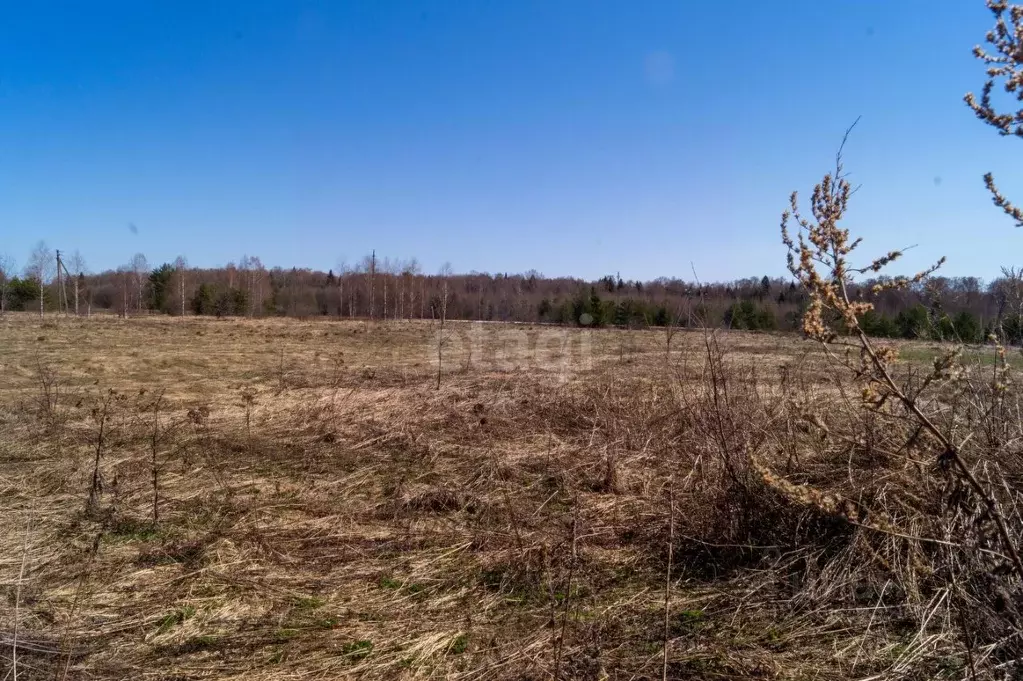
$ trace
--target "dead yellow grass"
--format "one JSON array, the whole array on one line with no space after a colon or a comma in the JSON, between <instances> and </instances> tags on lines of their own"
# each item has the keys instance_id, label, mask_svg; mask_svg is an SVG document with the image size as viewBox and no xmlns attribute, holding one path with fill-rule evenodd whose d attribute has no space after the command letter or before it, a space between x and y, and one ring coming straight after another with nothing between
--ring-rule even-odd
<instances>
[{"instance_id":1,"label":"dead yellow grass","mask_svg":"<svg viewBox=\"0 0 1023 681\"><path fill-rule=\"evenodd\" d=\"M927 588L887 605L887 588L864 577L870 566L852 564L851 528L779 498L768 501L758 542L720 543L745 512L721 492L731 451L760 451L771 466L793 466L777 443L804 437L778 407L836 395L813 346L781 335L723 334L722 395L701 332L679 333L666 354L664 332L487 326L474 347L466 324L449 326L441 388L436 390L436 327L427 324L281 320L117 319L60 320L11 315L0 321L0 584L10 606L0 610L0 670L17 654L19 678L282 679L343 678L404 679L661 679L667 645L667 678L840 678L902 675L901 664L924 675L961 664L952 641L911 615L939 608ZM98 504L86 509L105 404ZM665 621L669 533L675 538ZM158 518L154 521L153 424Z\"/></svg>"}]
</instances>

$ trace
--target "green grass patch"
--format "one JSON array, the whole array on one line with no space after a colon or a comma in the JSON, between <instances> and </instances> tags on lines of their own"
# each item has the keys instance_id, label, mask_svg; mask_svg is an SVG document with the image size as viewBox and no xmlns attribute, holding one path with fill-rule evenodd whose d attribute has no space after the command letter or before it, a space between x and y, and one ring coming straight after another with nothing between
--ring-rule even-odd
<instances>
[{"instance_id":1,"label":"green grass patch","mask_svg":"<svg viewBox=\"0 0 1023 681\"><path fill-rule=\"evenodd\" d=\"M195 609L189 606L185 606L163 617L158 625L157 634L163 634L169 631L175 627L183 623L188 619L195 615Z\"/></svg>"},{"instance_id":2,"label":"green grass patch","mask_svg":"<svg viewBox=\"0 0 1023 681\"><path fill-rule=\"evenodd\" d=\"M898 345L898 358L905 362L930 366L937 359L953 348L952 344L939 347L915 346ZM962 362L965 366L977 366L990 367L995 365L999 360L993 347L969 347L963 349ZM1006 347L1006 360L1008 365L1014 369L1023 369L1023 355L1018 348Z\"/></svg>"},{"instance_id":3,"label":"green grass patch","mask_svg":"<svg viewBox=\"0 0 1023 681\"><path fill-rule=\"evenodd\" d=\"M319 628L328 630L336 628L340 623L340 618L336 617L326 617L320 619L316 621L316 624Z\"/></svg>"},{"instance_id":4,"label":"green grass patch","mask_svg":"<svg viewBox=\"0 0 1023 681\"><path fill-rule=\"evenodd\" d=\"M401 588L403 584L400 580L390 577L382 577L379 582L379 586L382 588L392 590L396 590Z\"/></svg>"},{"instance_id":5,"label":"green grass patch","mask_svg":"<svg viewBox=\"0 0 1023 681\"><path fill-rule=\"evenodd\" d=\"M675 619L677 629L684 632L691 632L696 631L703 627L706 623L706 615L703 610L695 609L681 611Z\"/></svg>"},{"instance_id":6,"label":"green grass patch","mask_svg":"<svg viewBox=\"0 0 1023 681\"><path fill-rule=\"evenodd\" d=\"M355 661L364 659L370 655L373 649L373 643L367 639L347 643L342 646L342 652L344 656L350 660Z\"/></svg>"},{"instance_id":7,"label":"green grass patch","mask_svg":"<svg viewBox=\"0 0 1023 681\"><path fill-rule=\"evenodd\" d=\"M311 596L307 597L298 597L293 599L292 603L295 608L299 610L308 611L314 610L322 607L326 604L326 600L318 597Z\"/></svg>"},{"instance_id":8,"label":"green grass patch","mask_svg":"<svg viewBox=\"0 0 1023 681\"><path fill-rule=\"evenodd\" d=\"M465 652L468 646L469 640L469 634L462 633L453 639L446 652L449 654L453 654L457 655Z\"/></svg>"}]
</instances>

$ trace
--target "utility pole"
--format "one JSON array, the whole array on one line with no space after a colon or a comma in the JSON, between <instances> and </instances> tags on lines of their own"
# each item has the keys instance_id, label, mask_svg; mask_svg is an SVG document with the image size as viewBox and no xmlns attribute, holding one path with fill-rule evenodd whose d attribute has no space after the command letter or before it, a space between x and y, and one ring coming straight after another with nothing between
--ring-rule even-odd
<instances>
[{"instance_id":1,"label":"utility pole","mask_svg":"<svg viewBox=\"0 0 1023 681\"><path fill-rule=\"evenodd\" d=\"M58 301L58 315L60 314L62 306L61 299L62 284L61 269L61 258L59 248L56 252L57 287Z\"/></svg>"},{"instance_id":2,"label":"utility pole","mask_svg":"<svg viewBox=\"0 0 1023 681\"><path fill-rule=\"evenodd\" d=\"M73 278L67 269L61 257L60 251L56 250L56 257L57 286L58 306L58 315L62 312L67 316L70 312L70 306L66 289L66 281ZM78 282L75 278L74 283L76 294L76 316L77 314L77 290Z\"/></svg>"}]
</instances>

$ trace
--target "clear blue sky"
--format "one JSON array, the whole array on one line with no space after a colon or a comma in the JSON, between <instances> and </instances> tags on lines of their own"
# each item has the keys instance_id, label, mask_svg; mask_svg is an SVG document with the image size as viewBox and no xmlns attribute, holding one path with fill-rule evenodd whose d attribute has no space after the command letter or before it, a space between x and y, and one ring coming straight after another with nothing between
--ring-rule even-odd
<instances>
[{"instance_id":1,"label":"clear blue sky","mask_svg":"<svg viewBox=\"0 0 1023 681\"><path fill-rule=\"evenodd\" d=\"M1006 193L1023 201L1019 140L1000 139L961 103L962 94L983 84L983 68L969 53L993 22L981 0L860 0L756 2L489 0L430 2L224 2L10 3L0 26L0 248L23 264L35 240L69 251L79 247L93 270L115 267L141 251L155 264L185 253L194 266L214 266L254 253L269 265L329 268L367 253L418 258L428 272L449 260L456 271L525 272L593 278L618 271L624 278L690 277L690 260L705 281L785 273L777 223L792 188L806 194L832 160L844 127L863 115L847 153L847 166L861 186L848 222L877 252L917 243L902 270L948 254L947 274L991 278L1023 252L1023 234L990 203L980 176L992 169Z\"/></svg>"}]
</instances>

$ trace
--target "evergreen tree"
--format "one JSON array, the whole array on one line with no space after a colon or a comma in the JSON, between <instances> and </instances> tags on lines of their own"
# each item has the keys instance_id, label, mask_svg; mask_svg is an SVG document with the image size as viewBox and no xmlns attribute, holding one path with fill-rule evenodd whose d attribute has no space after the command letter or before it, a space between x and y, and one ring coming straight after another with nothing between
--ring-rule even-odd
<instances>
[{"instance_id":1,"label":"evergreen tree","mask_svg":"<svg viewBox=\"0 0 1023 681\"><path fill-rule=\"evenodd\" d=\"M862 315L860 322L861 327L868 336L884 338L894 338L900 336L900 330L894 319L871 309Z\"/></svg>"},{"instance_id":2,"label":"evergreen tree","mask_svg":"<svg viewBox=\"0 0 1023 681\"><path fill-rule=\"evenodd\" d=\"M596 327L602 326L604 322L603 314L604 310L601 299L596 291L595 287L590 287L590 295L585 304L584 313L589 314L591 318L590 325Z\"/></svg>"},{"instance_id":3,"label":"evergreen tree","mask_svg":"<svg viewBox=\"0 0 1023 681\"><path fill-rule=\"evenodd\" d=\"M152 271L149 277L150 287L149 287L151 299L150 303L150 307L155 310L166 313L170 313L170 298L172 281L175 271L175 267L167 262L158 268Z\"/></svg>"},{"instance_id":4,"label":"evergreen tree","mask_svg":"<svg viewBox=\"0 0 1023 681\"><path fill-rule=\"evenodd\" d=\"M1013 314L1003 318L1001 322L1001 330L1003 342L1013 345L1020 345L1023 341L1023 318L1017 314Z\"/></svg>"},{"instance_id":5,"label":"evergreen tree","mask_svg":"<svg viewBox=\"0 0 1023 681\"><path fill-rule=\"evenodd\" d=\"M216 313L216 305L217 299L215 287L211 284L203 283L199 286L192 300L191 306L193 311L196 315L208 315Z\"/></svg>"},{"instance_id":6,"label":"evergreen tree","mask_svg":"<svg viewBox=\"0 0 1023 681\"><path fill-rule=\"evenodd\" d=\"M38 301L39 288L37 283L28 278L23 278L13 277L7 285L7 309L14 311L24 311L38 308L38 303L32 304L32 301Z\"/></svg>"},{"instance_id":7,"label":"evergreen tree","mask_svg":"<svg viewBox=\"0 0 1023 681\"><path fill-rule=\"evenodd\" d=\"M759 306L755 314L755 329L763 331L772 331L778 329L777 321L773 310L765 306Z\"/></svg>"},{"instance_id":8,"label":"evergreen tree","mask_svg":"<svg viewBox=\"0 0 1023 681\"><path fill-rule=\"evenodd\" d=\"M902 338L911 339L925 339L929 337L930 326L930 322L927 308L920 304L902 311L897 316L895 321L899 330L899 334Z\"/></svg>"},{"instance_id":9,"label":"evergreen tree","mask_svg":"<svg viewBox=\"0 0 1023 681\"><path fill-rule=\"evenodd\" d=\"M544 297L538 305L537 311L538 319L541 321L551 321L549 318L553 310L553 307L550 300Z\"/></svg>"},{"instance_id":10,"label":"evergreen tree","mask_svg":"<svg viewBox=\"0 0 1023 681\"><path fill-rule=\"evenodd\" d=\"M668 326L670 322L669 314L667 308L663 305L658 305L652 316L651 322L654 326L663 327Z\"/></svg>"}]
</instances>

